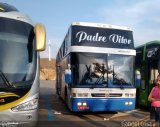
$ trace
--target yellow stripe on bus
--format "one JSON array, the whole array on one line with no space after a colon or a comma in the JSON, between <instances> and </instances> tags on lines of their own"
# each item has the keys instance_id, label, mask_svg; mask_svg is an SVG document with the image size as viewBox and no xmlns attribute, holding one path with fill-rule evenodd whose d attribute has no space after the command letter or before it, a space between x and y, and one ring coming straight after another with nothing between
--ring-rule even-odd
<instances>
[{"instance_id":1,"label":"yellow stripe on bus","mask_svg":"<svg viewBox=\"0 0 160 127\"><path fill-rule=\"evenodd\" d=\"M0 94L0 100L1 98L10 97L20 97L20 96L14 93L2 93L4 94Z\"/></svg>"},{"instance_id":2,"label":"yellow stripe on bus","mask_svg":"<svg viewBox=\"0 0 160 127\"><path fill-rule=\"evenodd\" d=\"M27 97L29 93L28 91L28 93L19 99L13 102L7 103L9 104L0 105L0 111L6 110L11 108L15 106L21 102L26 98L27 98Z\"/></svg>"}]
</instances>

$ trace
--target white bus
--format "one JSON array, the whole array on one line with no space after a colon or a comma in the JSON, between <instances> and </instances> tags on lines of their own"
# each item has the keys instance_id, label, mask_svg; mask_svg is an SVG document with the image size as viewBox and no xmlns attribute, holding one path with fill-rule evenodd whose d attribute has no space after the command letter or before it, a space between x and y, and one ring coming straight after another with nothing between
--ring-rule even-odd
<instances>
[{"instance_id":1,"label":"white bus","mask_svg":"<svg viewBox=\"0 0 160 127\"><path fill-rule=\"evenodd\" d=\"M56 87L57 93L66 103L71 111L76 112L94 111L92 112L101 111L110 111L127 110L131 110L135 109L135 104L136 90L134 82L134 64L136 52L134 48L133 36L132 31L130 28L111 25L105 24L95 23L75 22L71 24L71 25L61 46L58 52L56 59L57 76L56 83Z\"/></svg>"},{"instance_id":2,"label":"white bus","mask_svg":"<svg viewBox=\"0 0 160 127\"><path fill-rule=\"evenodd\" d=\"M0 3L0 126L12 126L21 124L29 126L30 125L34 125L36 122L38 117L37 113L38 113L39 86L39 51L45 50L45 45L46 35L44 26L42 24L38 24L34 25L30 19L25 15L20 12L14 7L5 3Z\"/></svg>"}]
</instances>

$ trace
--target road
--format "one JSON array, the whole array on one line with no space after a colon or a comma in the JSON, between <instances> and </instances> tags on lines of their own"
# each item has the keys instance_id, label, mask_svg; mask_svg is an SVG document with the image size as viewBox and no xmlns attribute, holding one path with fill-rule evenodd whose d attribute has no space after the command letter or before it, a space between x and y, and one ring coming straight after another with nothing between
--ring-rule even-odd
<instances>
[{"instance_id":1,"label":"road","mask_svg":"<svg viewBox=\"0 0 160 127\"><path fill-rule=\"evenodd\" d=\"M149 112L144 110L145 111L138 109L132 111L120 112L106 112L86 113L73 113L68 110L62 100L56 95L55 86L55 81L41 81L40 86L40 93L39 112L39 120L37 124L37 127L45 127L43 126L52 127L128 127L135 126L139 127L146 126L150 126L151 123L148 121L149 117Z\"/></svg>"}]
</instances>

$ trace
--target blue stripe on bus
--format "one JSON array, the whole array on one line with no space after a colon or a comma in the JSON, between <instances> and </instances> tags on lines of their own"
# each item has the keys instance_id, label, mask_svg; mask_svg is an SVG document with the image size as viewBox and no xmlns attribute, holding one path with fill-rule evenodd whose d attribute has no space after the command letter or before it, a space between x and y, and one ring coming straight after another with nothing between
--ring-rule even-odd
<instances>
[{"instance_id":1,"label":"blue stripe on bus","mask_svg":"<svg viewBox=\"0 0 160 127\"><path fill-rule=\"evenodd\" d=\"M131 110L135 109L135 100L137 99L133 98L108 98L110 99L103 98L105 99L99 98L72 98L72 110L76 112L87 111L94 111L92 112L101 111L124 111ZM77 103L79 102L83 103L86 102L87 104L87 105L89 108L85 110L78 110L78 108ZM132 105L129 105L129 103L132 103ZM128 103L128 105L126 104L124 103Z\"/></svg>"},{"instance_id":2,"label":"blue stripe on bus","mask_svg":"<svg viewBox=\"0 0 160 127\"><path fill-rule=\"evenodd\" d=\"M53 121L54 119L54 115L53 114L51 105L49 101L48 95L45 95L45 104L47 108L48 112L48 121Z\"/></svg>"}]
</instances>

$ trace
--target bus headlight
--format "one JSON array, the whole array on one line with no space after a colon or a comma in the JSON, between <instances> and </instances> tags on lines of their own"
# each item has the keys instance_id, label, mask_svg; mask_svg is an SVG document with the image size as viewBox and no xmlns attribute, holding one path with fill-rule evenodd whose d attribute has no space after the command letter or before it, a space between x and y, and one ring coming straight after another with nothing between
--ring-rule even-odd
<instances>
[{"instance_id":1,"label":"bus headlight","mask_svg":"<svg viewBox=\"0 0 160 127\"><path fill-rule=\"evenodd\" d=\"M26 111L36 109L38 106L38 99L37 98L32 100L19 105L12 108L10 109L15 112L22 111Z\"/></svg>"},{"instance_id":2,"label":"bus headlight","mask_svg":"<svg viewBox=\"0 0 160 127\"><path fill-rule=\"evenodd\" d=\"M125 97L129 97L129 93L125 93Z\"/></svg>"},{"instance_id":3,"label":"bus headlight","mask_svg":"<svg viewBox=\"0 0 160 127\"><path fill-rule=\"evenodd\" d=\"M134 93L130 93L130 97L135 97L135 94Z\"/></svg>"},{"instance_id":4,"label":"bus headlight","mask_svg":"<svg viewBox=\"0 0 160 127\"><path fill-rule=\"evenodd\" d=\"M77 96L80 97L88 97L88 93L78 93Z\"/></svg>"},{"instance_id":5,"label":"bus headlight","mask_svg":"<svg viewBox=\"0 0 160 127\"><path fill-rule=\"evenodd\" d=\"M72 93L72 97L88 97L90 95L87 93Z\"/></svg>"}]
</instances>

